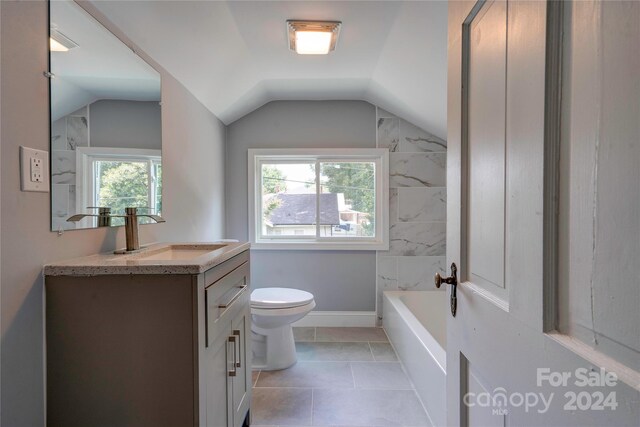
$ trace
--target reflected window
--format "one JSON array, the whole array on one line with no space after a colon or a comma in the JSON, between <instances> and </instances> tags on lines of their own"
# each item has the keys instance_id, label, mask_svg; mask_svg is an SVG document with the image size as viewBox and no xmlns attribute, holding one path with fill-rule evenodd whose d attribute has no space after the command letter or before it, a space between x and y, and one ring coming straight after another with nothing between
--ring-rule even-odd
<instances>
[{"instance_id":1,"label":"reflected window","mask_svg":"<svg viewBox=\"0 0 640 427\"><path fill-rule=\"evenodd\" d=\"M162 171L160 150L114 149L87 148L79 150L81 168L78 174L81 190L78 195L81 206L111 207L112 213L118 215L123 214L126 207L137 207L160 216L162 212L162 198L161 177ZM124 218L112 218L112 225L124 225ZM90 217L86 221L96 221Z\"/></svg>"}]
</instances>

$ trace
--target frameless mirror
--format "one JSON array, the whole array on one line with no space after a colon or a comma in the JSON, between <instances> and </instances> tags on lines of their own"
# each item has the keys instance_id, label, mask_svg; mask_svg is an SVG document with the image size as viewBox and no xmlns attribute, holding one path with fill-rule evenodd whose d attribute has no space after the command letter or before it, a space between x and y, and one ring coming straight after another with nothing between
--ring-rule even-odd
<instances>
[{"instance_id":1,"label":"frameless mirror","mask_svg":"<svg viewBox=\"0 0 640 427\"><path fill-rule=\"evenodd\" d=\"M51 131L51 205L52 231L124 224L123 218L115 218L105 221L98 217L87 217L77 222L68 222L67 218L75 214L99 214L98 207L109 207L113 215L123 215L125 207L145 208L144 213L162 214L161 83L159 73L72 0L50 1L50 95Z\"/></svg>"}]
</instances>

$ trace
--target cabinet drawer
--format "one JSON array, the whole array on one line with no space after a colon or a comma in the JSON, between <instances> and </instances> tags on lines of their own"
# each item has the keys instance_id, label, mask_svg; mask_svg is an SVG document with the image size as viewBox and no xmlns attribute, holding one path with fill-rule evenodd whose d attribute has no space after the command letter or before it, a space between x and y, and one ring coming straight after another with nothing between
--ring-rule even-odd
<instances>
[{"instance_id":1,"label":"cabinet drawer","mask_svg":"<svg viewBox=\"0 0 640 427\"><path fill-rule=\"evenodd\" d=\"M249 251L245 251L233 257L219 265L215 267L210 269L204 273L205 287L208 287L222 279L231 272L239 267L243 264L249 262Z\"/></svg>"},{"instance_id":2,"label":"cabinet drawer","mask_svg":"<svg viewBox=\"0 0 640 427\"><path fill-rule=\"evenodd\" d=\"M249 267L249 263L245 263L240 266L222 278L205 289L205 299L206 309L205 313L206 335L206 346L213 342L222 331L221 325L225 323L225 319L233 317L236 313L249 304L249 285L248 281Z\"/></svg>"}]
</instances>

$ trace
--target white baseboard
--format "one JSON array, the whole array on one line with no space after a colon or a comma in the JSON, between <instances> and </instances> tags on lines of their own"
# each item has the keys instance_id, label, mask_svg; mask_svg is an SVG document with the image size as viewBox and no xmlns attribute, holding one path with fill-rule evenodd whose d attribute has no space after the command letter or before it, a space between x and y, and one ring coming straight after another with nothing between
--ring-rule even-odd
<instances>
[{"instance_id":1,"label":"white baseboard","mask_svg":"<svg viewBox=\"0 0 640 427\"><path fill-rule=\"evenodd\" d=\"M312 311L302 319L293 324L294 327L376 327L376 312L354 311Z\"/></svg>"}]
</instances>

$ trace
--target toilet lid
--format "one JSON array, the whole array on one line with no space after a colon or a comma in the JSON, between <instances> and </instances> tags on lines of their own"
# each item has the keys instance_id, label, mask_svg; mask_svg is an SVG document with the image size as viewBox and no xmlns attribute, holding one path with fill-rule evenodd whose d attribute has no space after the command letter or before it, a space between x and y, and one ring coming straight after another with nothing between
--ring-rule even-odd
<instances>
[{"instance_id":1,"label":"toilet lid","mask_svg":"<svg viewBox=\"0 0 640 427\"><path fill-rule=\"evenodd\" d=\"M302 290L287 288L263 288L254 290L251 294L251 306L258 308L289 308L296 307L308 304L312 302L314 298L313 294Z\"/></svg>"}]
</instances>

